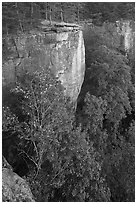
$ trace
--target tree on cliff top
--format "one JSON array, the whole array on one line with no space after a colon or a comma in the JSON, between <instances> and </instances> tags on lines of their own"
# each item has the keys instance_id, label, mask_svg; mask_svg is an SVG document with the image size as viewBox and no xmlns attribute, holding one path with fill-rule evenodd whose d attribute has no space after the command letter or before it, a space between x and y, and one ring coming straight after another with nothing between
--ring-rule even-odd
<instances>
[{"instance_id":1,"label":"tree on cliff top","mask_svg":"<svg viewBox=\"0 0 137 204\"><path fill-rule=\"evenodd\" d=\"M101 17L100 19L103 23L104 21L115 22L117 20L124 19L131 20L135 20L135 3L133 2L99 2L87 2L85 5L85 10L87 10L88 19L89 18L91 18L95 16L92 14L99 14L100 12Z\"/></svg>"},{"instance_id":2,"label":"tree on cliff top","mask_svg":"<svg viewBox=\"0 0 137 204\"><path fill-rule=\"evenodd\" d=\"M41 19L45 19L51 21L55 21L59 22L63 21L68 22L77 22L86 20L93 19L93 23L101 23L105 21L114 22L122 18L129 20L135 20L135 4L132 2L128 3L124 2L97 2L99 3L91 2L10 2L12 3L6 2L2 2L2 14L3 30L3 34L14 33L18 31L23 31L32 29L38 27Z\"/></svg>"}]
</instances>

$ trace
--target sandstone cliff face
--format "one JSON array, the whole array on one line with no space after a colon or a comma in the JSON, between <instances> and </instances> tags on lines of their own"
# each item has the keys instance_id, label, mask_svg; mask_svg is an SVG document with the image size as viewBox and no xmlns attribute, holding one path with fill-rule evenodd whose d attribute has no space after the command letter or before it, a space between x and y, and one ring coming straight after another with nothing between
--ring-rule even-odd
<instances>
[{"instance_id":1,"label":"sandstone cliff face","mask_svg":"<svg viewBox=\"0 0 137 204\"><path fill-rule=\"evenodd\" d=\"M48 31L43 29L39 31L32 31L32 32L10 37L3 40L4 44L3 51L3 84L4 86L10 83L15 82L18 78L20 76L27 71L32 72L39 70L44 67L46 72L47 65L59 79L62 83L65 88L65 94L71 97L72 101L76 101L82 85L84 79L85 67L85 51L83 37L82 32L79 28L75 29L72 27L67 28L66 30L58 30L49 29Z\"/></svg>"},{"instance_id":2,"label":"sandstone cliff face","mask_svg":"<svg viewBox=\"0 0 137 204\"><path fill-rule=\"evenodd\" d=\"M120 20L122 21L117 21L116 23L117 27L117 31L122 37L123 35L123 41L122 41L125 51L128 53L134 49L135 45L135 25L133 21L127 20L122 20L124 21Z\"/></svg>"}]
</instances>

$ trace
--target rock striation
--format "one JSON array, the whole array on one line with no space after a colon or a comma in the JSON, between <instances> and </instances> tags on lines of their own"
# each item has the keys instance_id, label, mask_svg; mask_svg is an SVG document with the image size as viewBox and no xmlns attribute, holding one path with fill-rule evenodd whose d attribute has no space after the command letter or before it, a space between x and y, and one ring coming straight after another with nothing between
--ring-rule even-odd
<instances>
[{"instance_id":1,"label":"rock striation","mask_svg":"<svg viewBox=\"0 0 137 204\"><path fill-rule=\"evenodd\" d=\"M76 101L82 85L84 79L85 69L85 50L83 36L81 28L77 25L73 24L68 24L54 23L50 25L45 22L42 22L41 26L36 30L26 33L13 36L6 37L3 41L3 86L16 81L20 76L26 72L32 72L39 70L44 67L46 73L46 66L50 67L51 71L55 74L61 82L65 89L65 94L71 97L72 101Z\"/></svg>"}]
</instances>

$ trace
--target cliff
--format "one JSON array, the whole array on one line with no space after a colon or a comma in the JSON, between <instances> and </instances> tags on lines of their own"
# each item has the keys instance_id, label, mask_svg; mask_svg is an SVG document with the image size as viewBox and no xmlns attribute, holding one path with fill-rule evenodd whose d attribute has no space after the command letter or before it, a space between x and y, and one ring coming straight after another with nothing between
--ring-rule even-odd
<instances>
[{"instance_id":1,"label":"cliff","mask_svg":"<svg viewBox=\"0 0 137 204\"><path fill-rule=\"evenodd\" d=\"M122 21L118 21L116 22L117 30L117 31L122 38L123 36L122 41L122 43L125 51L128 53L131 51L133 51L135 47L135 23L133 21L129 20L120 20Z\"/></svg>"},{"instance_id":2,"label":"cliff","mask_svg":"<svg viewBox=\"0 0 137 204\"><path fill-rule=\"evenodd\" d=\"M65 88L65 94L71 97L72 101L76 101L82 85L84 79L85 67L85 51L83 38L82 31L80 27L74 24L57 24L47 25L44 21L41 26L37 30L29 32L30 33L19 34L15 36L10 36L3 39L3 86L8 85L13 82L14 83L18 78L20 76L27 71L31 73L38 70L45 66L45 73L47 65L59 79Z\"/></svg>"}]
</instances>

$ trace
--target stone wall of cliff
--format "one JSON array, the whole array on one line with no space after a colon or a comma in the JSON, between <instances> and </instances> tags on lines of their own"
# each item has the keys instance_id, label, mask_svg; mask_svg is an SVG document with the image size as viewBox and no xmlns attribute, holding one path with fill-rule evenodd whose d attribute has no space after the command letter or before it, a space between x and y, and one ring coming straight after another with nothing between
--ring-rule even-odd
<instances>
[{"instance_id":1,"label":"stone wall of cliff","mask_svg":"<svg viewBox=\"0 0 137 204\"><path fill-rule=\"evenodd\" d=\"M52 26L49 27L45 26L41 27L37 30L29 32L30 33L19 34L15 36L10 36L3 39L3 86L10 84L8 83L13 83L23 74L27 71L32 72L32 73L38 70L45 66L45 73L47 65L59 79L65 88L65 94L71 97L72 101L76 101L82 85L84 79L85 67L85 50L83 38L82 31L78 26L74 25L70 25L66 27L64 24L61 28L60 25L58 27Z\"/></svg>"},{"instance_id":2,"label":"stone wall of cliff","mask_svg":"<svg viewBox=\"0 0 137 204\"><path fill-rule=\"evenodd\" d=\"M129 52L134 50L135 46L135 23L133 21L129 20L121 20L116 22L117 27L117 31L121 37L122 35L123 37L123 42L122 40L123 46L124 48L127 53L129 53Z\"/></svg>"}]
</instances>

